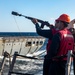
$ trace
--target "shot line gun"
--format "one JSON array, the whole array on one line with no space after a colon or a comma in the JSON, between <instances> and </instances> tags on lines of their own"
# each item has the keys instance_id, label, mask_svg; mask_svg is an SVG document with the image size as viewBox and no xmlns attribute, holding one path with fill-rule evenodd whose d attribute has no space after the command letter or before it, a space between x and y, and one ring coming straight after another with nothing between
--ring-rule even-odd
<instances>
[{"instance_id":1,"label":"shot line gun","mask_svg":"<svg viewBox=\"0 0 75 75\"><path fill-rule=\"evenodd\" d=\"M12 11L12 13L10 14L17 16L21 16L31 20L36 19L37 19L38 22L41 23L41 28L45 27L44 26L44 25L49 26L51 25L46 21L41 20L36 18L31 17L20 14L18 12Z\"/></svg>"}]
</instances>

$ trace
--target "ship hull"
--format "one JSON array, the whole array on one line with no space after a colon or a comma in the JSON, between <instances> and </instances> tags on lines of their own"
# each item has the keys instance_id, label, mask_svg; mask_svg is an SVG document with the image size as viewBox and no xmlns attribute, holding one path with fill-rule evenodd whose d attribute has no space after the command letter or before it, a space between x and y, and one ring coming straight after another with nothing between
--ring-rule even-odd
<instances>
[{"instance_id":1,"label":"ship hull","mask_svg":"<svg viewBox=\"0 0 75 75\"><path fill-rule=\"evenodd\" d=\"M0 37L0 56L2 56L5 51L9 53L11 55L13 55L15 51L16 52L17 52L22 55L32 54L40 49L43 45L45 41L45 38L38 36L32 37L34 36L23 36L25 37L21 36L19 37Z\"/></svg>"}]
</instances>

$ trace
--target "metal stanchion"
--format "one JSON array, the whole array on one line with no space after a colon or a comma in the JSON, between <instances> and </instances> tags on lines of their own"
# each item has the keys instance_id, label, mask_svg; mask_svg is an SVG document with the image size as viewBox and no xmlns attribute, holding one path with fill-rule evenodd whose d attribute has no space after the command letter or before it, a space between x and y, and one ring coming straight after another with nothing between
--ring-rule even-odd
<instances>
[{"instance_id":1,"label":"metal stanchion","mask_svg":"<svg viewBox=\"0 0 75 75\"><path fill-rule=\"evenodd\" d=\"M16 55L17 57L18 52L15 52L13 58L12 63L10 65L9 71L8 75L11 75L11 73L13 70L14 65L16 60Z\"/></svg>"},{"instance_id":2,"label":"metal stanchion","mask_svg":"<svg viewBox=\"0 0 75 75\"><path fill-rule=\"evenodd\" d=\"M5 58L9 56L9 53L5 52L4 51L4 56L2 62L1 61L0 71L0 75L2 75L5 62L6 61Z\"/></svg>"},{"instance_id":3,"label":"metal stanchion","mask_svg":"<svg viewBox=\"0 0 75 75\"><path fill-rule=\"evenodd\" d=\"M71 64L72 60L72 50L69 50L68 52L67 59L66 70L65 75L70 75Z\"/></svg>"}]
</instances>

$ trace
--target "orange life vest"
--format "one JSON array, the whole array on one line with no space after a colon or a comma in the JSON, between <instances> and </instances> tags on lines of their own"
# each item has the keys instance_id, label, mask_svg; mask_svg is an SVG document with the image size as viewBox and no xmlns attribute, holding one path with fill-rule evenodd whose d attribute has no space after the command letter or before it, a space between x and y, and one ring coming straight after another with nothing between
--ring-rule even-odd
<instances>
[{"instance_id":1,"label":"orange life vest","mask_svg":"<svg viewBox=\"0 0 75 75\"><path fill-rule=\"evenodd\" d=\"M68 29L64 29L64 30L59 31L60 37L61 41L60 39L61 43L60 41L60 47L58 52L57 55L58 56L66 55L68 51L69 50L73 50L74 46L74 39L72 34ZM63 60L67 60L67 58L63 58Z\"/></svg>"}]
</instances>

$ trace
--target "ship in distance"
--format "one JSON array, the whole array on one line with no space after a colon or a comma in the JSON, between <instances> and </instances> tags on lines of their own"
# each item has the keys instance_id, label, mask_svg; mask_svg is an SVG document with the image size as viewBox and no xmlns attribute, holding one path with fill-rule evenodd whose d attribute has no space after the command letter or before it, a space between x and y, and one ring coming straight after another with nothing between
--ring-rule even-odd
<instances>
[{"instance_id":1,"label":"ship in distance","mask_svg":"<svg viewBox=\"0 0 75 75\"><path fill-rule=\"evenodd\" d=\"M11 56L15 53L13 52L18 52L18 54L25 55L25 56L28 55L34 55L35 56L39 54L36 54L39 50L44 44L46 39L45 38L38 35L37 33L33 32L0 32L0 56L4 56L3 55L5 51L8 52ZM44 52L43 50L41 53Z\"/></svg>"}]
</instances>

